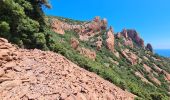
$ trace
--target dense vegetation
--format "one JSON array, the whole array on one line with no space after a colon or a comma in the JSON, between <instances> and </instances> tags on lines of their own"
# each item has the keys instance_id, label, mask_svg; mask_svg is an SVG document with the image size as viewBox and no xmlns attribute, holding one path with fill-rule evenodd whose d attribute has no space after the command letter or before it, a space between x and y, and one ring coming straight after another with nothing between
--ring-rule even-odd
<instances>
[{"instance_id":1,"label":"dense vegetation","mask_svg":"<svg viewBox=\"0 0 170 100\"><path fill-rule=\"evenodd\" d=\"M42 6L45 5L47 7L51 7L47 4L49 3L45 0L0 0L0 36L6 38L10 41L19 45L20 47L31 48L48 49L47 44L49 36L46 31L47 31L47 28L44 17L45 17L43 12L42 10Z\"/></svg>"},{"instance_id":2,"label":"dense vegetation","mask_svg":"<svg viewBox=\"0 0 170 100\"><path fill-rule=\"evenodd\" d=\"M48 25L49 20L54 17L50 17L46 18L42 10L42 6L50 7L46 0L0 0L0 37L3 37L23 48L38 48L44 50L51 50L61 54L80 66L90 71L94 72L125 90L127 90L134 94L138 96L137 100L169 100L169 93L168 95L169 83L163 79L163 74L155 75L161 82L162 85L158 85L153 83L148 76L148 74L142 66L143 63L150 65L150 67L153 67L153 63L170 73L170 60L151 53L143 49L139 48L131 48L124 46L120 48L117 44L123 40L119 39L116 39L115 48L119 53L121 49L129 48L131 52L133 52L141 58L145 55L150 60L142 60L142 64L138 64L133 66L123 57L120 55L121 59L118 58L104 46L98 52L91 42L80 41L77 35L74 31L66 31L65 35L56 34L56 33L52 31ZM73 37L79 40L80 46L95 50L97 55L96 60L94 61L80 54L70 46L70 41ZM81 24L83 21L76 21L71 19L67 19L60 17L55 17L64 22L71 24ZM149 80L152 84L148 84L144 82L138 77L133 74L137 71L143 73L145 78ZM106 30L100 32L104 41L105 35ZM153 58L160 58L163 62L155 62ZM119 65L116 65L113 61L119 62ZM93 39L95 40L98 36L94 36Z\"/></svg>"}]
</instances>

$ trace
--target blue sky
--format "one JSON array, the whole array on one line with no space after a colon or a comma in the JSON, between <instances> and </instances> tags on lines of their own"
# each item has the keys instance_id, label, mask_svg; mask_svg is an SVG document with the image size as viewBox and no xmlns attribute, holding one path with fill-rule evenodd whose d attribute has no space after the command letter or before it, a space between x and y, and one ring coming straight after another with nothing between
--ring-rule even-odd
<instances>
[{"instance_id":1,"label":"blue sky","mask_svg":"<svg viewBox=\"0 0 170 100\"><path fill-rule=\"evenodd\" d=\"M136 29L140 35L145 41L145 43L150 43L153 45L154 49L170 49L170 0L50 0L51 6L52 4L52 9L44 9L45 13L48 15L53 15L66 17L79 20L91 20L96 16L101 16L101 18L107 18L110 25L114 27L115 32L119 32L120 31L124 28L131 29Z\"/></svg>"}]
</instances>

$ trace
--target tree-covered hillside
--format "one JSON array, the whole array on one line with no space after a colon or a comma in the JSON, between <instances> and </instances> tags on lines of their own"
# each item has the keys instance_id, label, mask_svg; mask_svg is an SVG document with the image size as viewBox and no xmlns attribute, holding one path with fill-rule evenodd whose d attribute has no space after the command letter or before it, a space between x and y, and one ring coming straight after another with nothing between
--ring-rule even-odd
<instances>
[{"instance_id":1,"label":"tree-covered hillside","mask_svg":"<svg viewBox=\"0 0 170 100\"><path fill-rule=\"evenodd\" d=\"M45 0L1 0L0 3L0 36L6 38L10 41L22 47L29 48L35 48L44 49L48 49L47 45L49 36L50 35L46 32L48 27L47 26L44 18L45 16L42 10L42 6L45 6L50 7L47 1Z\"/></svg>"}]
</instances>

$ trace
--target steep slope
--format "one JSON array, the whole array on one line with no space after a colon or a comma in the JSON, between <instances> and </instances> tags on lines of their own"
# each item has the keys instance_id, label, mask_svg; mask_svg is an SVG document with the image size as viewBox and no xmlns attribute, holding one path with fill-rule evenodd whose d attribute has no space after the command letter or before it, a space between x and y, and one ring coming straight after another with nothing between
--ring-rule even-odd
<instances>
[{"instance_id":1,"label":"steep slope","mask_svg":"<svg viewBox=\"0 0 170 100\"><path fill-rule=\"evenodd\" d=\"M55 45L51 45L50 49L63 55L75 63L88 70L94 72L102 77L107 80L115 84L121 88L130 92L138 96L138 99L147 100L169 100L170 94L169 95L170 89L170 82L169 78L170 72L170 61L168 58L162 57L158 55L153 53L153 49L151 44L149 42L145 47L145 41L142 39L137 31L133 29L123 29L122 32L115 33L113 28L107 26L107 19L100 19L100 17L96 17L91 21L80 21L59 17L51 17L51 16L47 18L50 24L53 31L51 39L53 39Z\"/></svg>"},{"instance_id":2,"label":"steep slope","mask_svg":"<svg viewBox=\"0 0 170 100\"><path fill-rule=\"evenodd\" d=\"M20 49L12 45L5 39L0 38L0 100L57 100L114 100L133 100L135 96L129 92L125 91L106 81L95 74L87 71L79 67L75 64L71 62L64 57L59 54L54 53L49 51L41 51L36 49L32 50Z\"/></svg>"}]
</instances>

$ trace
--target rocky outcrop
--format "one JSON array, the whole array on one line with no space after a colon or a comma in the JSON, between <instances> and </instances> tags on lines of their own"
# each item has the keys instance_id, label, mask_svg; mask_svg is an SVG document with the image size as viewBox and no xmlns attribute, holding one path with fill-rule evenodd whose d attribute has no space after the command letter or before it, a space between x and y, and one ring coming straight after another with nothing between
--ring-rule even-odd
<instances>
[{"instance_id":1,"label":"rocky outcrop","mask_svg":"<svg viewBox=\"0 0 170 100\"><path fill-rule=\"evenodd\" d=\"M64 57L58 54L48 51L42 51L35 49L33 50L19 49L15 47L10 44L4 39L0 39L0 100L55 100L53 99L62 100L118 100L134 100L134 95L117 87L93 73L91 73L79 67L75 64L71 62Z\"/></svg>"},{"instance_id":2,"label":"rocky outcrop","mask_svg":"<svg viewBox=\"0 0 170 100\"><path fill-rule=\"evenodd\" d=\"M135 72L135 75L140 78L143 82L153 85L153 84L146 79L140 72Z\"/></svg>"},{"instance_id":3,"label":"rocky outcrop","mask_svg":"<svg viewBox=\"0 0 170 100\"><path fill-rule=\"evenodd\" d=\"M161 73L163 70L157 66L158 65L153 64L156 71L156 72Z\"/></svg>"},{"instance_id":4,"label":"rocky outcrop","mask_svg":"<svg viewBox=\"0 0 170 100\"><path fill-rule=\"evenodd\" d=\"M101 28L102 30L106 30L107 29L107 25L108 23L106 18L105 18L101 20Z\"/></svg>"},{"instance_id":5,"label":"rocky outcrop","mask_svg":"<svg viewBox=\"0 0 170 100\"><path fill-rule=\"evenodd\" d=\"M73 24L59 21L58 19L52 20L52 21L51 25L53 30L55 30L53 31L60 34L64 34L64 31L68 30L72 30L76 32L79 36L79 39L84 41L88 41L90 37L92 37L97 34L99 34L102 30L106 30L107 28L107 19L105 19L105 18L101 20L100 17L99 18L98 16L94 18L93 21L89 22L85 22L80 24Z\"/></svg>"},{"instance_id":6,"label":"rocky outcrop","mask_svg":"<svg viewBox=\"0 0 170 100\"><path fill-rule=\"evenodd\" d=\"M123 29L122 34L125 38L128 38L128 34L126 29Z\"/></svg>"},{"instance_id":7,"label":"rocky outcrop","mask_svg":"<svg viewBox=\"0 0 170 100\"><path fill-rule=\"evenodd\" d=\"M168 72L164 71L163 72L164 76L165 74L165 80L169 81L170 83L170 74Z\"/></svg>"},{"instance_id":8,"label":"rocky outcrop","mask_svg":"<svg viewBox=\"0 0 170 100\"><path fill-rule=\"evenodd\" d=\"M70 40L71 44L71 45L73 49L77 49L79 45L79 41L75 38L71 38L71 42Z\"/></svg>"},{"instance_id":9,"label":"rocky outcrop","mask_svg":"<svg viewBox=\"0 0 170 100\"><path fill-rule=\"evenodd\" d=\"M18 58L17 56L16 47L15 47L9 43L8 43L6 39L0 38L0 65L2 65L4 63L8 62L12 60L14 60Z\"/></svg>"},{"instance_id":10,"label":"rocky outcrop","mask_svg":"<svg viewBox=\"0 0 170 100\"><path fill-rule=\"evenodd\" d=\"M149 73L150 73L152 69L147 65L145 64L143 64L144 69Z\"/></svg>"},{"instance_id":11,"label":"rocky outcrop","mask_svg":"<svg viewBox=\"0 0 170 100\"><path fill-rule=\"evenodd\" d=\"M152 81L158 85L161 85L161 82L156 78L152 75L149 75L149 77Z\"/></svg>"},{"instance_id":12,"label":"rocky outcrop","mask_svg":"<svg viewBox=\"0 0 170 100\"><path fill-rule=\"evenodd\" d=\"M86 48L82 47L79 46L79 41L75 38L71 38L71 39L70 43L72 48L79 52L81 54L93 60L95 60L96 56L96 52Z\"/></svg>"},{"instance_id":13,"label":"rocky outcrop","mask_svg":"<svg viewBox=\"0 0 170 100\"><path fill-rule=\"evenodd\" d=\"M127 30L125 29L120 33L123 34L124 37L127 38L129 37L130 38L139 46L144 48L144 43L143 39L141 39L139 35L136 31L137 30Z\"/></svg>"},{"instance_id":14,"label":"rocky outcrop","mask_svg":"<svg viewBox=\"0 0 170 100\"><path fill-rule=\"evenodd\" d=\"M123 36L119 31L116 35L115 33L116 38L118 38L119 39L123 37Z\"/></svg>"},{"instance_id":15,"label":"rocky outcrop","mask_svg":"<svg viewBox=\"0 0 170 100\"><path fill-rule=\"evenodd\" d=\"M62 26L63 26L63 22L61 22L61 21L57 19L53 19L51 25L53 31L59 34L65 34L65 32Z\"/></svg>"},{"instance_id":16,"label":"rocky outcrop","mask_svg":"<svg viewBox=\"0 0 170 100\"><path fill-rule=\"evenodd\" d=\"M93 60L94 61L96 57L96 52L89 49L83 47L79 47L78 49L77 47L77 51L81 54Z\"/></svg>"},{"instance_id":17,"label":"rocky outcrop","mask_svg":"<svg viewBox=\"0 0 170 100\"><path fill-rule=\"evenodd\" d=\"M106 44L107 48L111 51L114 52L114 33L112 27L110 27L110 28L106 35L107 35Z\"/></svg>"},{"instance_id":18,"label":"rocky outcrop","mask_svg":"<svg viewBox=\"0 0 170 100\"><path fill-rule=\"evenodd\" d=\"M96 46L98 51L99 50L101 49L103 40L102 37L98 36L100 37L97 37Z\"/></svg>"},{"instance_id":19,"label":"rocky outcrop","mask_svg":"<svg viewBox=\"0 0 170 100\"><path fill-rule=\"evenodd\" d=\"M136 65L138 62L138 56L131 52L127 49L123 50L121 50L121 52L122 56L126 58L130 63L132 65Z\"/></svg>"},{"instance_id":20,"label":"rocky outcrop","mask_svg":"<svg viewBox=\"0 0 170 100\"><path fill-rule=\"evenodd\" d=\"M126 38L128 39L124 39L124 43L122 43L126 46L128 46L132 48L134 47L133 42L131 38Z\"/></svg>"},{"instance_id":21,"label":"rocky outcrop","mask_svg":"<svg viewBox=\"0 0 170 100\"><path fill-rule=\"evenodd\" d=\"M151 44L149 42L146 47L146 49L152 52L153 52L153 49Z\"/></svg>"}]
</instances>

